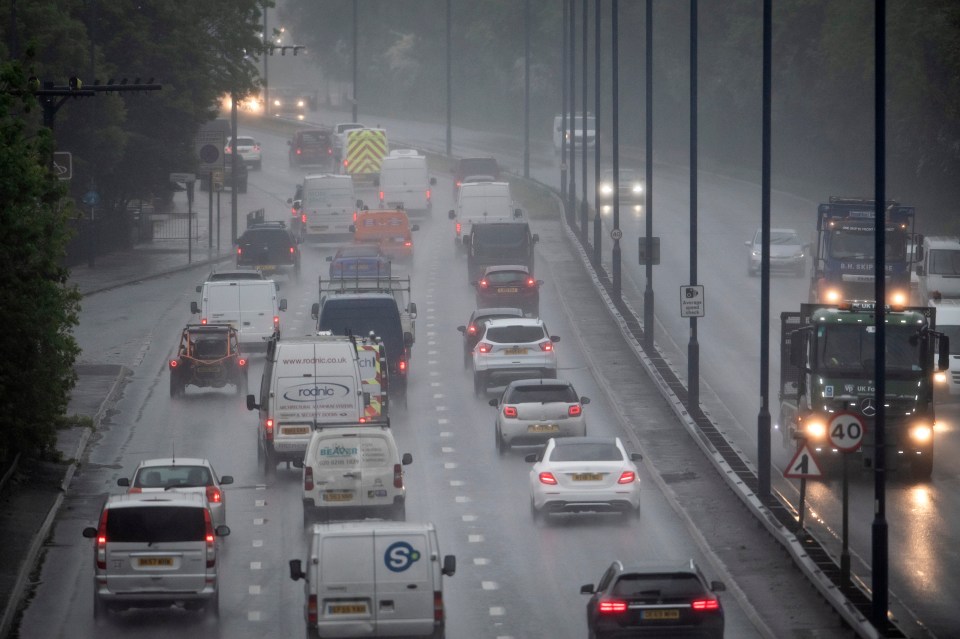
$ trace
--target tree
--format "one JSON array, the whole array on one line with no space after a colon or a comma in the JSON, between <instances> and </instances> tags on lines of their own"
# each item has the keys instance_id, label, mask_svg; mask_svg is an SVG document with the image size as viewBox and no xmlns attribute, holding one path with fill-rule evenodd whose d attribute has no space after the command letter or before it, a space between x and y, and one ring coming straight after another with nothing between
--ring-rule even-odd
<instances>
[{"instance_id":1,"label":"tree","mask_svg":"<svg viewBox=\"0 0 960 639\"><path fill-rule=\"evenodd\" d=\"M40 107L27 88L27 80L22 64L6 61L0 67L0 199L4 204L0 209L0 273L0 306L3 310L4 329L0 334L0 426L0 459L10 459L18 453L28 457L42 456L54 450L56 424L65 411L75 377L72 365L80 351L70 332L78 319L80 294L67 284L68 273L61 263L68 237L68 221L74 213L63 188L51 171L53 143L49 129L31 129L29 124Z\"/></svg>"}]
</instances>

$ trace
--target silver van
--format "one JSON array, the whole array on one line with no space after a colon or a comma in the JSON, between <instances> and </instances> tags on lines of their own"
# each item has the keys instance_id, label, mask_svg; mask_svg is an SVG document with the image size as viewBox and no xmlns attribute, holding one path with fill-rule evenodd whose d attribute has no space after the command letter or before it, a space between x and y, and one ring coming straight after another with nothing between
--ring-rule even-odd
<instances>
[{"instance_id":1,"label":"silver van","mask_svg":"<svg viewBox=\"0 0 960 639\"><path fill-rule=\"evenodd\" d=\"M219 615L219 597L217 563L217 537L229 535L230 531L226 525L214 527L205 496L193 493L115 495L108 498L102 510L98 526L83 529L83 536L94 540L95 569L94 582L94 617L98 618L110 610L147 607L166 607L176 604L191 610L205 609L214 615Z\"/></svg>"}]
</instances>

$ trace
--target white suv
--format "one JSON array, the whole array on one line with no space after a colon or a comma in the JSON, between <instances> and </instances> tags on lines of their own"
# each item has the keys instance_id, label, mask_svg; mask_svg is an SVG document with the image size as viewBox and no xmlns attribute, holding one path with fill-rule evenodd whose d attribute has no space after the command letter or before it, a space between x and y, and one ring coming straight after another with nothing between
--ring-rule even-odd
<instances>
[{"instance_id":1,"label":"white suv","mask_svg":"<svg viewBox=\"0 0 960 639\"><path fill-rule=\"evenodd\" d=\"M515 379L534 378L556 378L558 363L554 345L561 337L551 335L541 319L510 318L488 321L484 326L484 332L473 351L474 391L476 396L484 396L492 381L497 381L496 387L502 387Z\"/></svg>"}]
</instances>

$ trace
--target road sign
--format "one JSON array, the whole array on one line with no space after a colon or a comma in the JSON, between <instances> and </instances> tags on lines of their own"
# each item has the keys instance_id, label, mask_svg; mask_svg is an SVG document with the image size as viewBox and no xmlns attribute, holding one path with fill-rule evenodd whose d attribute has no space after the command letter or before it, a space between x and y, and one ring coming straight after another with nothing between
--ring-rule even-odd
<instances>
[{"instance_id":1,"label":"road sign","mask_svg":"<svg viewBox=\"0 0 960 639\"><path fill-rule=\"evenodd\" d=\"M72 153L70 152L57 151L53 153L53 172L57 175L58 179L66 181L72 179Z\"/></svg>"},{"instance_id":2,"label":"road sign","mask_svg":"<svg viewBox=\"0 0 960 639\"><path fill-rule=\"evenodd\" d=\"M783 473L785 478L792 478L796 479L805 478L818 478L822 477L822 472L817 461L812 449L805 443L803 447L798 449Z\"/></svg>"},{"instance_id":3,"label":"road sign","mask_svg":"<svg viewBox=\"0 0 960 639\"><path fill-rule=\"evenodd\" d=\"M704 285L692 285L690 286L680 286L681 317L705 317L705 306Z\"/></svg>"},{"instance_id":4,"label":"road sign","mask_svg":"<svg viewBox=\"0 0 960 639\"><path fill-rule=\"evenodd\" d=\"M620 240L623 236L622 230L618 228L615 228L610 231L610 238L616 241Z\"/></svg>"},{"instance_id":5,"label":"road sign","mask_svg":"<svg viewBox=\"0 0 960 639\"><path fill-rule=\"evenodd\" d=\"M864 430L864 423L857 414L846 412L842 412L834 415L829 423L828 434L832 446L843 452L854 452L861 447Z\"/></svg>"},{"instance_id":6,"label":"road sign","mask_svg":"<svg viewBox=\"0 0 960 639\"><path fill-rule=\"evenodd\" d=\"M199 159L198 170L201 173L206 173L213 170L224 170L224 153L225 137L223 131L199 131L195 139L195 149Z\"/></svg>"},{"instance_id":7,"label":"road sign","mask_svg":"<svg viewBox=\"0 0 960 639\"><path fill-rule=\"evenodd\" d=\"M192 173L169 173L169 180L172 182L181 182L188 183L196 181L196 175Z\"/></svg>"}]
</instances>

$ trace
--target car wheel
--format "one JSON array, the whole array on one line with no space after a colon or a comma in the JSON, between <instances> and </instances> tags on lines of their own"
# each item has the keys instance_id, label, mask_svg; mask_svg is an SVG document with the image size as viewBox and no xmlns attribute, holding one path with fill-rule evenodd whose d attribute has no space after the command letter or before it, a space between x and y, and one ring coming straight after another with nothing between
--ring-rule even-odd
<instances>
[{"instance_id":1,"label":"car wheel","mask_svg":"<svg viewBox=\"0 0 960 639\"><path fill-rule=\"evenodd\" d=\"M555 369L549 369L544 372L544 373L543 377L549 379L557 379L557 370Z\"/></svg>"},{"instance_id":2,"label":"car wheel","mask_svg":"<svg viewBox=\"0 0 960 639\"><path fill-rule=\"evenodd\" d=\"M502 457L505 455L506 449L506 444L503 440L502 435L499 428L495 429L496 449L499 456Z\"/></svg>"},{"instance_id":3,"label":"car wheel","mask_svg":"<svg viewBox=\"0 0 960 639\"><path fill-rule=\"evenodd\" d=\"M174 374L171 374L170 379L170 387L169 389L171 399L177 397L182 393L182 387Z\"/></svg>"},{"instance_id":4,"label":"car wheel","mask_svg":"<svg viewBox=\"0 0 960 639\"><path fill-rule=\"evenodd\" d=\"M478 372L474 372L474 393L476 397L481 397L485 395L486 389L486 381L484 373Z\"/></svg>"}]
</instances>

